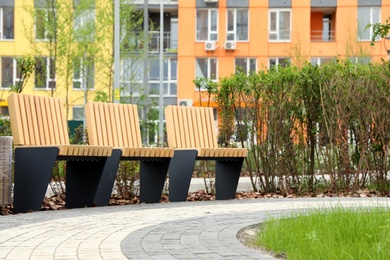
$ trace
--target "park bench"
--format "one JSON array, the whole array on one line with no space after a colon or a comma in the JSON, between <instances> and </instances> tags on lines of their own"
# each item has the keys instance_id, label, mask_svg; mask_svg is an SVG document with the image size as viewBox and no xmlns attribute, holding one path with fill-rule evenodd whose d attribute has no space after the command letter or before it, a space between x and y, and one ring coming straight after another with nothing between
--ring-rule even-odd
<instances>
[{"instance_id":1,"label":"park bench","mask_svg":"<svg viewBox=\"0 0 390 260\"><path fill-rule=\"evenodd\" d=\"M67 122L62 100L57 98L12 93L8 98L10 120L15 147L14 182L14 212L40 211L56 160L66 160L66 177L65 181L66 193L66 208L78 208L88 206L104 206L108 205L113 186L107 185L107 180L116 175L121 151L111 147L101 146L71 145L69 141Z\"/></svg>"},{"instance_id":2,"label":"park bench","mask_svg":"<svg viewBox=\"0 0 390 260\"><path fill-rule=\"evenodd\" d=\"M186 200L195 162L197 160L215 160L216 164L215 182L216 194L216 200L234 199L244 158L247 156L247 148L218 148L217 139L212 108L200 107L170 106L165 107L165 114L168 142L168 146L175 149L175 152L169 168L169 197L170 201L184 201Z\"/></svg>"},{"instance_id":3,"label":"park bench","mask_svg":"<svg viewBox=\"0 0 390 260\"><path fill-rule=\"evenodd\" d=\"M140 202L151 203L155 203L160 202L161 196L164 186L170 161L175 150L169 148L149 147L143 147L141 137L138 112L137 106L132 104L124 104L93 102L88 102L86 106L86 114L87 128L89 143L93 145L104 145L116 147L122 149L122 155L121 160L135 160L140 161Z\"/></svg>"}]
</instances>

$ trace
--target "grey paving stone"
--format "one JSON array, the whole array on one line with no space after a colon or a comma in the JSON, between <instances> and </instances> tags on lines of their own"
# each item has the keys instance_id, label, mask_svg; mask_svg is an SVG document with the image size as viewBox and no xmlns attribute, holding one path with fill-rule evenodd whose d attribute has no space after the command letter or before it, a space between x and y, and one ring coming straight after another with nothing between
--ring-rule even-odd
<instances>
[{"instance_id":1,"label":"grey paving stone","mask_svg":"<svg viewBox=\"0 0 390 260\"><path fill-rule=\"evenodd\" d=\"M171 203L132 205L38 212L6 216L0 216L0 259L137 259L159 259L163 260L182 259L272 259L272 257L244 246L236 239L237 232L244 227L262 222L270 216L286 216L293 211L309 209L315 207L326 207L340 205L347 207L358 207L388 206L390 199L384 198L314 198L312 199L270 199Z\"/></svg>"}]
</instances>

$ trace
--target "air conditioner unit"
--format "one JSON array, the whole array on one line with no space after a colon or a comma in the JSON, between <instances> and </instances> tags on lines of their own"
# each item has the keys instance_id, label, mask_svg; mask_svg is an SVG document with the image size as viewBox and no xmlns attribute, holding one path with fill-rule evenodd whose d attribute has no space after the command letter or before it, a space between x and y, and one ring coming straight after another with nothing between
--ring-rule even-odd
<instances>
[{"instance_id":1,"label":"air conditioner unit","mask_svg":"<svg viewBox=\"0 0 390 260\"><path fill-rule=\"evenodd\" d=\"M216 42L211 41L207 41L206 43L205 41L205 45L204 47L206 51L214 51L216 48Z\"/></svg>"},{"instance_id":2,"label":"air conditioner unit","mask_svg":"<svg viewBox=\"0 0 390 260\"><path fill-rule=\"evenodd\" d=\"M229 41L225 42L224 46L225 50L235 50L236 48L236 42L232 41Z\"/></svg>"},{"instance_id":3,"label":"air conditioner unit","mask_svg":"<svg viewBox=\"0 0 390 260\"><path fill-rule=\"evenodd\" d=\"M181 106L186 106L191 107L193 104L193 100L191 99L178 99L178 105Z\"/></svg>"},{"instance_id":4,"label":"air conditioner unit","mask_svg":"<svg viewBox=\"0 0 390 260\"><path fill-rule=\"evenodd\" d=\"M218 0L204 0L205 3L218 3Z\"/></svg>"}]
</instances>

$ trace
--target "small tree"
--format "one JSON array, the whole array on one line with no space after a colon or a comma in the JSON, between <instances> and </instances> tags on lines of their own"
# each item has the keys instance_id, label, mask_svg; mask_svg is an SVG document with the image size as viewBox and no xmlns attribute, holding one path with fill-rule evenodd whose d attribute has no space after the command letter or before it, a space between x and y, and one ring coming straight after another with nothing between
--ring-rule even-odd
<instances>
[{"instance_id":1,"label":"small tree","mask_svg":"<svg viewBox=\"0 0 390 260\"><path fill-rule=\"evenodd\" d=\"M16 85L10 87L12 92L21 93L26 85L35 68L35 62L33 58L29 56L23 56L25 57L16 58L17 64L17 70L20 74L20 78Z\"/></svg>"},{"instance_id":2,"label":"small tree","mask_svg":"<svg viewBox=\"0 0 390 260\"><path fill-rule=\"evenodd\" d=\"M25 12L30 15L23 20L25 34L31 45L31 55L36 58L43 57L53 61L51 65L55 79L59 84L51 85L50 93L51 97L55 95L64 97L67 115L71 103L78 102L82 98L84 103L92 98L89 93L102 92L106 92L110 101L111 97L113 77L113 45L114 9L112 0L34 0L34 6L24 4ZM126 43L138 41L143 35L128 34L141 26L142 14L137 16L132 2L121 0L121 26L126 28L121 30L123 34L121 51L131 53L133 57L142 57L141 53L135 53L138 47L125 45ZM48 66L42 66L42 74L46 74ZM75 89L81 89L72 96L69 92ZM131 16L129 21L129 12Z\"/></svg>"},{"instance_id":3,"label":"small tree","mask_svg":"<svg viewBox=\"0 0 390 260\"><path fill-rule=\"evenodd\" d=\"M385 22L385 23L367 24L367 27L366 25L365 30L372 28L373 32L373 34L371 40L371 46L373 46L375 42L377 37L380 36L381 38L385 38L388 34L390 29L390 18L387 18Z\"/></svg>"}]
</instances>

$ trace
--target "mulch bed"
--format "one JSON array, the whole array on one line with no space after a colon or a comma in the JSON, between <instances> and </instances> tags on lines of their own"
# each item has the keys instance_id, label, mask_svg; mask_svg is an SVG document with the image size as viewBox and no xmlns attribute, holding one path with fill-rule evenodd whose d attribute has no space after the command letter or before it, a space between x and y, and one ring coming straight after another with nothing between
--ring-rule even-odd
<instances>
[{"instance_id":1,"label":"mulch bed","mask_svg":"<svg viewBox=\"0 0 390 260\"><path fill-rule=\"evenodd\" d=\"M325 197L390 197L390 193L381 195L379 192L366 189L362 189L352 194L336 193L330 191L326 191L318 193L295 194L281 193L248 192L237 192L235 198L236 200L251 199L286 198L292 198ZM45 211L48 210L62 210L66 209L65 204L65 197L63 193L58 195L54 195L50 197L45 197L41 210ZM187 197L187 201L211 201L215 200L215 196L203 190L198 190L198 191L189 193ZM130 199L126 199L120 196L112 196L109 203L110 206L124 205L139 204L139 197L135 196ZM13 214L12 208L13 208L12 204L8 204L0 208L0 215L6 215ZM160 202L163 203L169 203L168 195L162 195Z\"/></svg>"}]
</instances>

